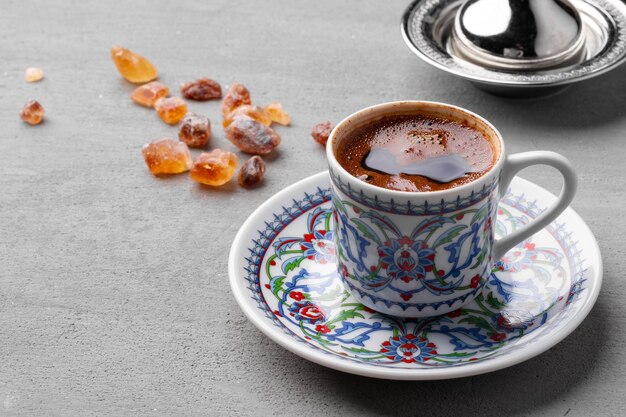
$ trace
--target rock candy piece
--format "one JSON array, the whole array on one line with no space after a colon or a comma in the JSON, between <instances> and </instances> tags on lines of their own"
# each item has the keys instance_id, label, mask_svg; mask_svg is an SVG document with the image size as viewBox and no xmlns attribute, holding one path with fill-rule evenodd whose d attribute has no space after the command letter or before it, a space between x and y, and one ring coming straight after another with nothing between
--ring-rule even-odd
<instances>
[{"instance_id":1,"label":"rock candy piece","mask_svg":"<svg viewBox=\"0 0 626 417\"><path fill-rule=\"evenodd\" d=\"M138 87L132 92L130 96L132 100L136 103L146 107L154 107L156 101L160 99L168 96L169 92L168 87L158 81L154 81Z\"/></svg>"},{"instance_id":2,"label":"rock candy piece","mask_svg":"<svg viewBox=\"0 0 626 417\"><path fill-rule=\"evenodd\" d=\"M252 104L249 91L246 87L238 83L234 83L229 89L225 95L221 104L221 109L223 117L225 118L236 108L242 105Z\"/></svg>"},{"instance_id":3,"label":"rock candy piece","mask_svg":"<svg viewBox=\"0 0 626 417\"><path fill-rule=\"evenodd\" d=\"M290 115L286 112L284 110L281 104L277 102L272 102L264 108L265 112L270 116L271 121L286 126L290 124Z\"/></svg>"},{"instance_id":4,"label":"rock candy piece","mask_svg":"<svg viewBox=\"0 0 626 417\"><path fill-rule=\"evenodd\" d=\"M195 161L191 170L191 178L195 181L208 185L215 186L219 186L224 184L231 180L235 173L238 163L237 156L230 152L219 149L214 149L213 151L200 154L200 155Z\"/></svg>"},{"instance_id":5,"label":"rock candy piece","mask_svg":"<svg viewBox=\"0 0 626 417\"><path fill-rule=\"evenodd\" d=\"M32 100L26 103L20 112L20 116L23 121L29 124L34 125L40 124L43 120L45 111L43 107L37 100Z\"/></svg>"},{"instance_id":6,"label":"rock candy piece","mask_svg":"<svg viewBox=\"0 0 626 417\"><path fill-rule=\"evenodd\" d=\"M211 124L208 117L203 116L192 113L188 113L184 118L181 124L179 132L179 139L190 147L197 148L204 147L209 141L211 134Z\"/></svg>"},{"instance_id":7,"label":"rock candy piece","mask_svg":"<svg viewBox=\"0 0 626 417\"><path fill-rule=\"evenodd\" d=\"M264 155L268 154L281 143L281 137L271 128L262 124L257 121L246 116L239 116L226 128L225 133L227 138L238 148L243 151L251 154Z\"/></svg>"},{"instance_id":8,"label":"rock candy piece","mask_svg":"<svg viewBox=\"0 0 626 417\"><path fill-rule=\"evenodd\" d=\"M149 60L140 55L120 46L113 46L111 49L111 56L113 61L121 75L127 80L134 83L143 83L151 81L157 78L158 74L157 70Z\"/></svg>"},{"instance_id":9,"label":"rock candy piece","mask_svg":"<svg viewBox=\"0 0 626 417\"><path fill-rule=\"evenodd\" d=\"M185 116L187 112L187 105L180 97L169 97L167 98L159 98L154 105L154 107L162 120L166 123L171 124L175 124L181 121Z\"/></svg>"},{"instance_id":10,"label":"rock candy piece","mask_svg":"<svg viewBox=\"0 0 626 417\"><path fill-rule=\"evenodd\" d=\"M192 165L192 157L186 144L177 140L166 138L157 140L143 146L142 153L145 161L149 169L154 175L163 174L175 174L188 171Z\"/></svg>"},{"instance_id":11,"label":"rock candy piece","mask_svg":"<svg viewBox=\"0 0 626 417\"><path fill-rule=\"evenodd\" d=\"M263 108L257 106L249 105L241 105L233 110L223 121L223 127L228 127L232 123L234 119L240 116L247 116L267 126L271 125L272 121L269 116Z\"/></svg>"},{"instance_id":12,"label":"rock candy piece","mask_svg":"<svg viewBox=\"0 0 626 417\"><path fill-rule=\"evenodd\" d=\"M241 186L246 187L251 187L259 183L262 179L266 170L266 164L260 156L256 155L249 159L244 163L240 169L238 177L238 181Z\"/></svg>"},{"instance_id":13,"label":"rock candy piece","mask_svg":"<svg viewBox=\"0 0 626 417\"><path fill-rule=\"evenodd\" d=\"M30 67L26 69L25 74L25 81L29 83L40 81L44 77L44 73L42 69L38 68Z\"/></svg>"},{"instance_id":14,"label":"rock candy piece","mask_svg":"<svg viewBox=\"0 0 626 417\"><path fill-rule=\"evenodd\" d=\"M205 101L222 97L222 90L220 84L213 80L208 78L201 78L197 80L189 83L182 84L181 89L181 93L184 98L199 101Z\"/></svg>"},{"instance_id":15,"label":"rock candy piece","mask_svg":"<svg viewBox=\"0 0 626 417\"><path fill-rule=\"evenodd\" d=\"M332 131L333 127L330 121L325 121L327 122L320 123L314 126L311 130L311 135L315 141L325 146Z\"/></svg>"}]
</instances>

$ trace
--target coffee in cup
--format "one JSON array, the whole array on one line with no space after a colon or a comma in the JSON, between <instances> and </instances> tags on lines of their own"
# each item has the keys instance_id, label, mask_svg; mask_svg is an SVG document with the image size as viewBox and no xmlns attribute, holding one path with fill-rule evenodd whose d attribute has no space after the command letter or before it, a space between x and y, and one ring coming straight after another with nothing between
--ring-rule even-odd
<instances>
[{"instance_id":1,"label":"coffee in cup","mask_svg":"<svg viewBox=\"0 0 626 417\"><path fill-rule=\"evenodd\" d=\"M336 153L339 164L354 177L373 185L393 190L417 192L445 190L468 183L482 176L492 168L498 157L495 147L486 133L464 122L418 113L412 114L388 115L370 121L347 132L337 148Z\"/></svg>"}]
</instances>

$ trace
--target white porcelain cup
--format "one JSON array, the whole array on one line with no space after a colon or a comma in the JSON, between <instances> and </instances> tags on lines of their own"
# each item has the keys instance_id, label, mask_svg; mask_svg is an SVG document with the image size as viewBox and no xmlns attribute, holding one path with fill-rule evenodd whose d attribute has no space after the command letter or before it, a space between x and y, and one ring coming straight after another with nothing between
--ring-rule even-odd
<instances>
[{"instance_id":1,"label":"white porcelain cup","mask_svg":"<svg viewBox=\"0 0 626 417\"><path fill-rule=\"evenodd\" d=\"M355 298L368 307L386 314L407 317L424 317L448 313L458 308L478 295L492 272L496 263L509 249L546 226L558 216L572 201L577 187L577 176L568 160L555 152L536 151L507 155L501 135L487 120L465 109L442 103L419 101L405 101L380 104L360 110L341 121L331 133L326 149L329 166L335 222L334 235L339 273ZM466 123L484 133L492 143L497 156L496 162L488 172L476 180L448 190L425 192L408 192L381 188L355 178L338 163L336 153L339 145L348 132L384 116L399 114L418 114ZM556 202L535 219L501 239L493 239L498 202L517 172L526 167L537 164L553 166L562 174L564 186Z\"/></svg>"}]
</instances>

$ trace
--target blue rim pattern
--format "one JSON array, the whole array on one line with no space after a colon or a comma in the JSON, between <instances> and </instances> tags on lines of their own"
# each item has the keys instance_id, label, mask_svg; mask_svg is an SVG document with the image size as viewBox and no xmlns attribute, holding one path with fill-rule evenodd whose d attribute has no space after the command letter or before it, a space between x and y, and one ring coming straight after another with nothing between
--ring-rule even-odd
<instances>
[{"instance_id":1,"label":"blue rim pattern","mask_svg":"<svg viewBox=\"0 0 626 417\"><path fill-rule=\"evenodd\" d=\"M344 182L339 175L330 170L330 175L333 185L337 187L341 192L357 202L367 207L393 214L408 215L428 215L452 213L456 211L462 210L479 202L486 198L497 189L499 182L496 176L490 183L486 184L477 192L473 191L466 197L461 198L460 196L451 201L440 200L431 202L425 201L424 204L418 205L413 204L409 201L398 203L393 199L387 200L381 199L376 195L372 198L361 191L353 189L349 182Z\"/></svg>"}]
</instances>

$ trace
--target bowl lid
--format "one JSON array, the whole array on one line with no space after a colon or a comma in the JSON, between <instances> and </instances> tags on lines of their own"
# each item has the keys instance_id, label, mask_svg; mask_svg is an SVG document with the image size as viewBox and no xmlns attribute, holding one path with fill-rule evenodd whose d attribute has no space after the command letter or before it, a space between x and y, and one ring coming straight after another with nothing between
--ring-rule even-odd
<instances>
[{"instance_id":1,"label":"bowl lid","mask_svg":"<svg viewBox=\"0 0 626 417\"><path fill-rule=\"evenodd\" d=\"M469 60L483 66L504 70L533 70L566 66L581 61L584 39L581 20L578 10L567 0L468 0L461 6L456 14L452 35L459 51Z\"/></svg>"}]
</instances>

